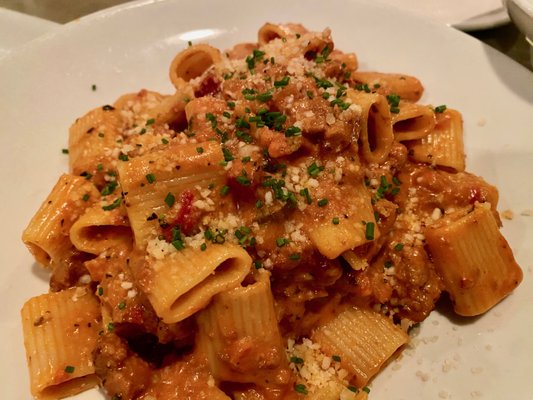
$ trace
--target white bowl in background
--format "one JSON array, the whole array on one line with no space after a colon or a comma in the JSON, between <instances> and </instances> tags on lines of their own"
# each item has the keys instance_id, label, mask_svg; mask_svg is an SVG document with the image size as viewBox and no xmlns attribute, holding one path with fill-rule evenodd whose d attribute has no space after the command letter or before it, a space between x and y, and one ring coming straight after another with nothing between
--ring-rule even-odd
<instances>
[{"instance_id":1,"label":"white bowl in background","mask_svg":"<svg viewBox=\"0 0 533 400\"><path fill-rule=\"evenodd\" d=\"M526 36L526 40L533 46L533 0L503 0L503 2L506 7L511 19L522 33ZM533 47L530 48L530 61L533 66Z\"/></svg>"}]
</instances>

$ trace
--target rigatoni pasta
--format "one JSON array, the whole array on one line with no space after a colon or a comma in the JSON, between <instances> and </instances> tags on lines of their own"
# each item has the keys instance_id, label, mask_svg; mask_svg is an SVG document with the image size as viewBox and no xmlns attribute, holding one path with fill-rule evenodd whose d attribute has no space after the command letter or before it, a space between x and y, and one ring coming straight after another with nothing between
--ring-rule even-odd
<instances>
[{"instance_id":1,"label":"rigatoni pasta","mask_svg":"<svg viewBox=\"0 0 533 400\"><path fill-rule=\"evenodd\" d=\"M409 342L409 327L427 318L443 292L448 292L458 315L480 315L510 294L523 275L499 229L498 190L480 178L465 171L462 117L456 110L420 103L424 88L417 78L399 73L360 71L357 55L336 50L330 29L315 33L298 24L266 24L259 31L257 41L238 44L225 52L204 43L191 44L175 56L168 72L174 89L167 95L144 89L92 110L74 122L69 133L70 173L63 175L23 233L23 240L39 263L51 270L50 293L28 300L21 312L33 396L53 400L100 384L109 398L125 400L207 399L270 400L365 400L372 380Z\"/></svg>"},{"instance_id":2,"label":"rigatoni pasta","mask_svg":"<svg viewBox=\"0 0 533 400\"><path fill-rule=\"evenodd\" d=\"M435 127L435 116L433 111L430 107L414 103L402 102L398 109L398 113L394 114L392 121L393 132L395 140L400 141L404 141L425 138Z\"/></svg>"},{"instance_id":3,"label":"rigatoni pasta","mask_svg":"<svg viewBox=\"0 0 533 400\"><path fill-rule=\"evenodd\" d=\"M370 163L381 163L386 159L390 151L393 140L393 134L391 124L391 114L389 110L389 106L385 97L376 93L367 93L350 90L347 94L347 98L360 107L362 112L360 138L360 144L361 158Z\"/></svg>"},{"instance_id":4,"label":"rigatoni pasta","mask_svg":"<svg viewBox=\"0 0 533 400\"><path fill-rule=\"evenodd\" d=\"M414 160L450 168L459 172L465 170L465 158L463 138L462 116L458 111L450 109L445 109L438 117L437 123L434 130L425 135L418 138L412 136L407 139L417 139L407 144Z\"/></svg>"},{"instance_id":5,"label":"rigatoni pasta","mask_svg":"<svg viewBox=\"0 0 533 400\"><path fill-rule=\"evenodd\" d=\"M41 295L30 299L24 306L21 312L29 368L31 373L31 386L32 394L38 399L56 399L73 395L97 385L98 379L95 374L92 358L92 353L96 345L101 320L99 303L95 296L84 287L78 287L65 290L61 292Z\"/></svg>"},{"instance_id":6,"label":"rigatoni pasta","mask_svg":"<svg viewBox=\"0 0 533 400\"><path fill-rule=\"evenodd\" d=\"M220 381L229 381L246 383L251 382L265 388L276 386L274 382L281 371L288 370L288 363L284 351L285 347L278 327L274 302L270 286L270 273L260 270L256 275L255 282L244 287L240 286L217 294L210 305L203 311L198 314L199 331L198 336L198 343L207 356L213 376ZM241 346L246 349L239 354L227 355L228 348Z\"/></svg>"},{"instance_id":7,"label":"rigatoni pasta","mask_svg":"<svg viewBox=\"0 0 533 400\"><path fill-rule=\"evenodd\" d=\"M453 301L455 313L465 316L474 316L484 313L512 291L521 281L523 276L522 271L515 261L507 242L498 230L498 223L489 206L477 205L472 211L465 215L445 217L439 224L435 224L426 232L427 242L437 267L441 272L445 286Z\"/></svg>"},{"instance_id":8,"label":"rigatoni pasta","mask_svg":"<svg viewBox=\"0 0 533 400\"><path fill-rule=\"evenodd\" d=\"M155 241L148 244L149 259L133 268L135 277L141 274L150 275L143 287L157 315L166 323L173 323L181 321L194 314L208 305L212 297L218 293L226 291L235 287L242 282L249 271L252 261L250 257L242 248L229 244L210 246L204 250L187 248L177 252L168 249L168 244Z\"/></svg>"},{"instance_id":9,"label":"rigatoni pasta","mask_svg":"<svg viewBox=\"0 0 533 400\"><path fill-rule=\"evenodd\" d=\"M110 249L123 248L127 249L131 248L133 240L130 225L124 207L118 207L111 210L104 210L100 204L95 204L84 212L70 228L69 235L73 245L79 250L88 253L97 255L101 254Z\"/></svg>"},{"instance_id":10,"label":"rigatoni pasta","mask_svg":"<svg viewBox=\"0 0 533 400\"><path fill-rule=\"evenodd\" d=\"M312 335L312 340L319 344L326 355L337 355L342 366L353 374L354 383L359 387L364 387L368 382L381 368L384 363L402 346L408 342L408 335L400 327L395 325L387 318L380 313L354 307L341 312L331 321L318 327Z\"/></svg>"},{"instance_id":11,"label":"rigatoni pasta","mask_svg":"<svg viewBox=\"0 0 533 400\"><path fill-rule=\"evenodd\" d=\"M44 266L52 266L60 262L73 246L69 233L74 221L82 215L86 209L98 199L100 194L94 185L83 177L66 174L62 174L58 181L28 226L23 232L22 239L37 261Z\"/></svg>"}]
</instances>

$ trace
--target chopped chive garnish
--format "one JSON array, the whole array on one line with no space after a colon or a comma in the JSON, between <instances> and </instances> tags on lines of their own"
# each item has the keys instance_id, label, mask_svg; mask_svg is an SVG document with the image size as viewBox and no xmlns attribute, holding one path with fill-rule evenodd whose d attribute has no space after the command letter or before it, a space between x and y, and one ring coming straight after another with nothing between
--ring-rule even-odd
<instances>
[{"instance_id":1,"label":"chopped chive garnish","mask_svg":"<svg viewBox=\"0 0 533 400\"><path fill-rule=\"evenodd\" d=\"M281 80L277 81L274 82L274 86L280 88L278 87L282 87L287 86L290 80L290 77L288 76L284 76Z\"/></svg>"},{"instance_id":2,"label":"chopped chive garnish","mask_svg":"<svg viewBox=\"0 0 533 400\"><path fill-rule=\"evenodd\" d=\"M103 295L104 291L105 290L101 287L98 287L98 295L101 296Z\"/></svg>"},{"instance_id":3,"label":"chopped chive garnish","mask_svg":"<svg viewBox=\"0 0 533 400\"><path fill-rule=\"evenodd\" d=\"M208 241L213 241L215 236L214 235L214 234L210 228L206 228L208 229L204 232L204 235L205 239L210 240Z\"/></svg>"},{"instance_id":4,"label":"chopped chive garnish","mask_svg":"<svg viewBox=\"0 0 533 400\"><path fill-rule=\"evenodd\" d=\"M315 178L319 175L320 172L324 170L325 167L323 166L319 166L315 163L317 162L313 162L307 169L308 174L312 177Z\"/></svg>"},{"instance_id":5,"label":"chopped chive garnish","mask_svg":"<svg viewBox=\"0 0 533 400\"><path fill-rule=\"evenodd\" d=\"M260 269L263 268L263 264L262 261L259 260L255 260L254 262L254 266L256 269Z\"/></svg>"},{"instance_id":6,"label":"chopped chive garnish","mask_svg":"<svg viewBox=\"0 0 533 400\"><path fill-rule=\"evenodd\" d=\"M155 123L155 119L153 118L151 118L147 120L145 125L147 126L151 125Z\"/></svg>"},{"instance_id":7,"label":"chopped chive garnish","mask_svg":"<svg viewBox=\"0 0 533 400\"><path fill-rule=\"evenodd\" d=\"M301 189L299 193L305 199L307 204L311 204L312 203L312 199L309 192L308 188L303 188L305 189Z\"/></svg>"},{"instance_id":8,"label":"chopped chive garnish","mask_svg":"<svg viewBox=\"0 0 533 400\"><path fill-rule=\"evenodd\" d=\"M294 356L293 356L291 357L290 358L290 362L296 364L303 364L304 362L304 360L302 358Z\"/></svg>"},{"instance_id":9,"label":"chopped chive garnish","mask_svg":"<svg viewBox=\"0 0 533 400\"><path fill-rule=\"evenodd\" d=\"M266 91L268 92L258 94L256 97L256 100L262 102L267 102L271 100L272 98L272 94L270 91Z\"/></svg>"},{"instance_id":10,"label":"chopped chive garnish","mask_svg":"<svg viewBox=\"0 0 533 400\"><path fill-rule=\"evenodd\" d=\"M246 100L252 101L256 99L255 92L255 90L254 89L246 88L241 92Z\"/></svg>"},{"instance_id":11,"label":"chopped chive garnish","mask_svg":"<svg viewBox=\"0 0 533 400\"><path fill-rule=\"evenodd\" d=\"M392 181L396 186L400 186L401 184L401 182L398 177L394 176L392 179Z\"/></svg>"},{"instance_id":12,"label":"chopped chive garnish","mask_svg":"<svg viewBox=\"0 0 533 400\"><path fill-rule=\"evenodd\" d=\"M110 333L111 332L114 330L114 325L111 321L109 324L108 322L107 329Z\"/></svg>"},{"instance_id":13,"label":"chopped chive garnish","mask_svg":"<svg viewBox=\"0 0 533 400\"><path fill-rule=\"evenodd\" d=\"M297 200L294 193L293 192L289 192L282 198L286 199L290 206L291 207L295 207L297 204Z\"/></svg>"},{"instance_id":14,"label":"chopped chive garnish","mask_svg":"<svg viewBox=\"0 0 533 400\"><path fill-rule=\"evenodd\" d=\"M370 222L367 222L366 225L365 232L365 236L366 240L374 240L374 223Z\"/></svg>"},{"instance_id":15,"label":"chopped chive garnish","mask_svg":"<svg viewBox=\"0 0 533 400\"><path fill-rule=\"evenodd\" d=\"M174 226L171 231L171 241L181 240L182 239L181 232L179 225L178 226Z\"/></svg>"},{"instance_id":16,"label":"chopped chive garnish","mask_svg":"<svg viewBox=\"0 0 533 400\"><path fill-rule=\"evenodd\" d=\"M394 250L399 251L400 251L404 248L404 244L402 243L398 243L394 246Z\"/></svg>"},{"instance_id":17,"label":"chopped chive garnish","mask_svg":"<svg viewBox=\"0 0 533 400\"><path fill-rule=\"evenodd\" d=\"M276 240L276 244L278 247L282 247L288 244L289 242L289 240L287 238L279 237Z\"/></svg>"},{"instance_id":18,"label":"chopped chive garnish","mask_svg":"<svg viewBox=\"0 0 533 400\"><path fill-rule=\"evenodd\" d=\"M197 147L196 150L198 154L202 154L204 151L203 147Z\"/></svg>"},{"instance_id":19,"label":"chopped chive garnish","mask_svg":"<svg viewBox=\"0 0 533 400\"><path fill-rule=\"evenodd\" d=\"M229 191L229 189L230 189L228 185L224 185L220 190L220 194L223 196L227 195Z\"/></svg>"},{"instance_id":20,"label":"chopped chive garnish","mask_svg":"<svg viewBox=\"0 0 533 400\"><path fill-rule=\"evenodd\" d=\"M436 107L435 108L435 112L438 113L443 113L447 108L447 106L445 105L440 105Z\"/></svg>"},{"instance_id":21,"label":"chopped chive garnish","mask_svg":"<svg viewBox=\"0 0 533 400\"><path fill-rule=\"evenodd\" d=\"M339 218L338 217L334 217L332 220L332 222L334 225L338 225L340 222Z\"/></svg>"},{"instance_id":22,"label":"chopped chive garnish","mask_svg":"<svg viewBox=\"0 0 533 400\"><path fill-rule=\"evenodd\" d=\"M252 141L252 137L247 133L240 131L236 131L235 134L239 139L246 143L251 143ZM252 118L249 119L252 120Z\"/></svg>"},{"instance_id":23,"label":"chopped chive garnish","mask_svg":"<svg viewBox=\"0 0 533 400\"><path fill-rule=\"evenodd\" d=\"M185 246L182 239L177 239L171 242L171 243L174 247L177 250L181 250L185 248Z\"/></svg>"},{"instance_id":24,"label":"chopped chive garnish","mask_svg":"<svg viewBox=\"0 0 533 400\"><path fill-rule=\"evenodd\" d=\"M258 209L262 208L264 204L263 201L259 200L257 200L255 204L255 207Z\"/></svg>"},{"instance_id":25,"label":"chopped chive garnish","mask_svg":"<svg viewBox=\"0 0 533 400\"><path fill-rule=\"evenodd\" d=\"M65 148L63 148L62 151L63 154L69 154L69 150Z\"/></svg>"},{"instance_id":26,"label":"chopped chive garnish","mask_svg":"<svg viewBox=\"0 0 533 400\"><path fill-rule=\"evenodd\" d=\"M332 83L326 79L321 79L315 78L316 85L320 88L326 89L334 86L333 83Z\"/></svg>"},{"instance_id":27,"label":"chopped chive garnish","mask_svg":"<svg viewBox=\"0 0 533 400\"><path fill-rule=\"evenodd\" d=\"M366 84L356 84L355 87L356 90L363 91L370 94L371 90L368 85L368 84L364 83Z\"/></svg>"},{"instance_id":28,"label":"chopped chive garnish","mask_svg":"<svg viewBox=\"0 0 533 400\"><path fill-rule=\"evenodd\" d=\"M213 243L222 244L225 242L225 236L227 232L227 230L220 230L222 231L217 231L217 233L214 237Z\"/></svg>"},{"instance_id":29,"label":"chopped chive garnish","mask_svg":"<svg viewBox=\"0 0 533 400\"><path fill-rule=\"evenodd\" d=\"M202 245L200 247L201 251L205 251L207 249L207 245L206 243L202 243Z\"/></svg>"},{"instance_id":30,"label":"chopped chive garnish","mask_svg":"<svg viewBox=\"0 0 533 400\"><path fill-rule=\"evenodd\" d=\"M332 359L337 362L340 362L341 361L341 357L338 355L332 355Z\"/></svg>"},{"instance_id":31,"label":"chopped chive garnish","mask_svg":"<svg viewBox=\"0 0 533 400\"><path fill-rule=\"evenodd\" d=\"M145 175L146 179L150 184L154 183L156 179L154 174L150 173L150 174Z\"/></svg>"},{"instance_id":32,"label":"chopped chive garnish","mask_svg":"<svg viewBox=\"0 0 533 400\"><path fill-rule=\"evenodd\" d=\"M83 201L88 201L89 199L89 194L84 194L82 198Z\"/></svg>"},{"instance_id":33,"label":"chopped chive garnish","mask_svg":"<svg viewBox=\"0 0 533 400\"><path fill-rule=\"evenodd\" d=\"M248 179L246 172L247 171L242 170L241 175L240 175L236 177L236 181L240 184L244 186L250 186L251 183L250 179Z\"/></svg>"},{"instance_id":34,"label":"chopped chive garnish","mask_svg":"<svg viewBox=\"0 0 533 400\"><path fill-rule=\"evenodd\" d=\"M75 371L75 367L69 365L65 367L64 371L69 374L74 372Z\"/></svg>"},{"instance_id":35,"label":"chopped chive garnish","mask_svg":"<svg viewBox=\"0 0 533 400\"><path fill-rule=\"evenodd\" d=\"M301 259L301 257L300 253L292 253L294 254L290 254L289 257L290 260L297 261Z\"/></svg>"},{"instance_id":36,"label":"chopped chive garnish","mask_svg":"<svg viewBox=\"0 0 533 400\"><path fill-rule=\"evenodd\" d=\"M398 114L400 110L399 107L400 100L400 96L395 94L391 94L386 96L388 102L390 106L390 112Z\"/></svg>"},{"instance_id":37,"label":"chopped chive garnish","mask_svg":"<svg viewBox=\"0 0 533 400\"><path fill-rule=\"evenodd\" d=\"M235 158L234 157L229 149L225 147L222 147L223 157L224 155L224 160L227 162L231 161Z\"/></svg>"},{"instance_id":38,"label":"chopped chive garnish","mask_svg":"<svg viewBox=\"0 0 533 400\"><path fill-rule=\"evenodd\" d=\"M286 129L285 134L286 137L290 137L297 136L301 135L301 129L295 126L291 126Z\"/></svg>"},{"instance_id":39,"label":"chopped chive garnish","mask_svg":"<svg viewBox=\"0 0 533 400\"><path fill-rule=\"evenodd\" d=\"M120 155L119 153L118 159L122 161L129 161L129 158L127 154L125 154L121 153Z\"/></svg>"},{"instance_id":40,"label":"chopped chive garnish","mask_svg":"<svg viewBox=\"0 0 533 400\"><path fill-rule=\"evenodd\" d=\"M110 181L102 188L101 193L102 196L106 196L111 194L114 193L115 190L118 185L117 181Z\"/></svg>"},{"instance_id":41,"label":"chopped chive garnish","mask_svg":"<svg viewBox=\"0 0 533 400\"><path fill-rule=\"evenodd\" d=\"M263 57L265 54L265 52L255 49L254 49L251 56L250 54L245 60L249 69L252 74L255 67L255 63L258 62L262 61Z\"/></svg>"},{"instance_id":42,"label":"chopped chive garnish","mask_svg":"<svg viewBox=\"0 0 533 400\"><path fill-rule=\"evenodd\" d=\"M320 207L324 207L325 206L329 203L329 200L326 198L322 198L324 199L321 199L317 201L317 205Z\"/></svg>"},{"instance_id":43,"label":"chopped chive garnish","mask_svg":"<svg viewBox=\"0 0 533 400\"><path fill-rule=\"evenodd\" d=\"M122 198L118 197L120 198L114 199L116 200L112 203L108 205L102 207L102 208L104 211L108 211L112 210L116 208L121 204L122 200Z\"/></svg>"},{"instance_id":44,"label":"chopped chive garnish","mask_svg":"<svg viewBox=\"0 0 533 400\"><path fill-rule=\"evenodd\" d=\"M175 201L175 197L172 193L168 192L164 200L168 207L172 207L174 205Z\"/></svg>"},{"instance_id":45,"label":"chopped chive garnish","mask_svg":"<svg viewBox=\"0 0 533 400\"><path fill-rule=\"evenodd\" d=\"M294 386L294 390L299 393L304 394L308 394L308 391L305 385L301 384L297 384Z\"/></svg>"},{"instance_id":46,"label":"chopped chive garnish","mask_svg":"<svg viewBox=\"0 0 533 400\"><path fill-rule=\"evenodd\" d=\"M317 55L315 59L315 63L319 64L329 60L327 60L327 58L329 55L331 50L330 50L328 45L326 45L322 50L319 55Z\"/></svg>"},{"instance_id":47,"label":"chopped chive garnish","mask_svg":"<svg viewBox=\"0 0 533 400\"><path fill-rule=\"evenodd\" d=\"M206 119L210 121L211 122L211 126L214 130L216 128L217 124L216 117L211 113L206 113L205 115Z\"/></svg>"},{"instance_id":48,"label":"chopped chive garnish","mask_svg":"<svg viewBox=\"0 0 533 400\"><path fill-rule=\"evenodd\" d=\"M122 310L126 307L126 303L123 301L119 303L117 307L118 307L118 309Z\"/></svg>"},{"instance_id":49,"label":"chopped chive garnish","mask_svg":"<svg viewBox=\"0 0 533 400\"><path fill-rule=\"evenodd\" d=\"M370 388L367 386L363 387L362 390L368 394L369 392L370 394Z\"/></svg>"}]
</instances>

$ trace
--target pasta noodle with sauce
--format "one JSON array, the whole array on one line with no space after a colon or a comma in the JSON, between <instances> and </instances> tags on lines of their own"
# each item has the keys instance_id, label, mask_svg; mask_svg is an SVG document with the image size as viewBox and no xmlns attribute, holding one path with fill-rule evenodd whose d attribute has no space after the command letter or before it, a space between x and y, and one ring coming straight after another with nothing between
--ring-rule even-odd
<instances>
[{"instance_id":1,"label":"pasta noodle with sauce","mask_svg":"<svg viewBox=\"0 0 533 400\"><path fill-rule=\"evenodd\" d=\"M70 173L63 174L21 237L38 262L51 271L50 293L32 298L23 306L22 315L32 394L37 399L58 399L100 384L109 398L125 400L205 399L274 400L308 398L318 400L366 400L372 378L409 343L409 326L426 319L443 292L448 292L457 314L471 316L485 312L515 290L523 275L499 229L498 192L492 185L465 171L462 119L460 111L420 103L424 88L417 78L403 74L358 70L357 55L336 49L329 29L315 33L298 24L266 24L259 30L257 43L243 43L223 52L207 44L192 44L173 58L168 76L175 89L169 96L146 90L123 95L115 103L94 109L74 122L69 135Z\"/></svg>"}]
</instances>

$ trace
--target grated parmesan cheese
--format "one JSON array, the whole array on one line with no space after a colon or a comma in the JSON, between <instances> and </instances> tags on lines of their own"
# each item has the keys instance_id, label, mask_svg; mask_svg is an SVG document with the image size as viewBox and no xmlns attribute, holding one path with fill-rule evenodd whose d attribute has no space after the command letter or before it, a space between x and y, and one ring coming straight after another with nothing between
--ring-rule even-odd
<instances>
[{"instance_id":1,"label":"grated parmesan cheese","mask_svg":"<svg viewBox=\"0 0 533 400\"><path fill-rule=\"evenodd\" d=\"M317 388L323 388L333 383L339 382L347 387L348 381L349 373L340 366L340 363L335 361L330 357L320 351L320 345L307 338L303 338L301 343L297 343L292 339L288 339L286 352L290 362L290 367L296 375L298 381L304 384L311 391ZM295 363L294 361L300 359L304 361L301 363Z\"/></svg>"},{"instance_id":2,"label":"grated parmesan cheese","mask_svg":"<svg viewBox=\"0 0 533 400\"><path fill-rule=\"evenodd\" d=\"M163 240L157 239L159 238L154 238L148 242L146 252L152 257L158 260L162 260L168 255L177 251L174 246L167 242Z\"/></svg>"}]
</instances>

